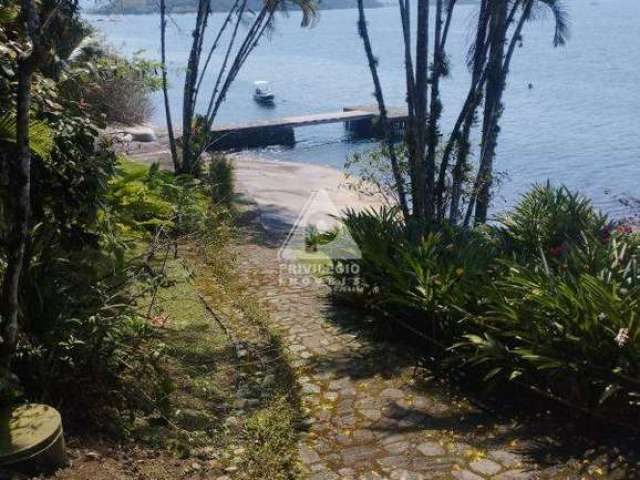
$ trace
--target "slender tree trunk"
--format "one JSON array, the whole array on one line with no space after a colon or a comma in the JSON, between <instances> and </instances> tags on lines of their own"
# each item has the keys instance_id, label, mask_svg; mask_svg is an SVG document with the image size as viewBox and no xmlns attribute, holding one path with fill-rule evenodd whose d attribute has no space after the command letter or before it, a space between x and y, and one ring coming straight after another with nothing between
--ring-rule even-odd
<instances>
[{"instance_id":1,"label":"slender tree trunk","mask_svg":"<svg viewBox=\"0 0 640 480\"><path fill-rule=\"evenodd\" d=\"M166 0L160 0L161 38L161 57L162 79L162 86L168 135L172 162L176 173L181 171L181 167L178 155L175 136L173 126L170 102L168 91L167 71L166 52L166 27L167 23L166 16Z\"/></svg>"},{"instance_id":2,"label":"slender tree trunk","mask_svg":"<svg viewBox=\"0 0 640 480\"><path fill-rule=\"evenodd\" d=\"M18 322L20 281L24 263L24 255L28 237L30 212L30 178L31 158L29 126L30 122L31 90L34 67L35 55L39 46L39 16L35 2L31 0L21 0L21 16L26 26L26 36L31 42L32 51L19 60L18 68L17 115L16 127L17 147L16 155L8 157L8 175L9 179L6 209L6 224L9 228L6 241L6 267L2 283L0 313L1 317L0 336L0 388L4 389L9 381L12 357L15 351L19 326Z\"/></svg>"},{"instance_id":3,"label":"slender tree trunk","mask_svg":"<svg viewBox=\"0 0 640 480\"><path fill-rule=\"evenodd\" d=\"M415 87L415 82L413 62L411 51L412 47L411 42L411 32L410 11L411 7L410 0L399 0L399 5L402 29L403 29L403 37L405 61L406 89L407 91L406 100L408 113L409 117L414 115Z\"/></svg>"},{"instance_id":4,"label":"slender tree trunk","mask_svg":"<svg viewBox=\"0 0 640 480\"><path fill-rule=\"evenodd\" d=\"M408 172L412 195L413 196L415 192L413 187L417 184L416 175L415 160L418 156L416 149L417 128L415 108L416 100L416 81L414 71L414 64L412 54L413 47L411 39L411 4L410 0L399 0L399 6L403 37L405 64L406 98L407 110L407 119L405 127L404 138L409 166ZM412 208L415 212L415 204L412 200ZM409 215L405 219L409 221Z\"/></svg>"},{"instance_id":5,"label":"slender tree trunk","mask_svg":"<svg viewBox=\"0 0 640 480\"><path fill-rule=\"evenodd\" d=\"M207 70L211 60L214 53L218 47L221 38L226 29L231 22L234 14L235 13L241 17L241 12L238 12L238 6L241 0L235 0L235 1L232 7L229 11L222 25L219 29L217 33L216 37L209 50L207 57L201 70L199 78L196 87L197 90L200 91L201 85L204 80L205 76Z\"/></svg>"},{"instance_id":6,"label":"slender tree trunk","mask_svg":"<svg viewBox=\"0 0 640 480\"><path fill-rule=\"evenodd\" d=\"M247 0L243 0L239 10L234 28L226 50L224 59L218 73L217 79L211 94L207 110L207 127L210 128L215 120L215 116L217 112L216 106L219 96L218 94L220 89L226 82L223 82L227 68L227 65L231 56L239 28L246 6ZM264 15L262 11L258 17L259 18ZM250 30L247 35L251 34ZM235 63L233 60L232 65Z\"/></svg>"},{"instance_id":7,"label":"slender tree trunk","mask_svg":"<svg viewBox=\"0 0 640 480\"><path fill-rule=\"evenodd\" d=\"M474 93L473 99L471 101L471 106L462 126L462 130L456 142L457 150L456 161L452 173L451 196L449 210L449 222L456 225L460 212L460 201L463 193L462 188L468 164L468 156L471 148L470 139L471 131L475 120L477 108L479 107L482 97L481 92L479 91Z\"/></svg>"},{"instance_id":8,"label":"slender tree trunk","mask_svg":"<svg viewBox=\"0 0 640 480\"><path fill-rule=\"evenodd\" d=\"M440 80L444 70L444 46L442 42L443 16L443 0L436 0L434 43L433 61L431 79L431 89L430 108L428 126L426 139L427 147L426 164L425 169L426 183L425 187L426 191L425 217L430 221L435 220L435 209L436 199L434 194L435 182L437 148L439 144L439 122L442 110L442 103L440 97Z\"/></svg>"},{"instance_id":9,"label":"slender tree trunk","mask_svg":"<svg viewBox=\"0 0 640 480\"><path fill-rule=\"evenodd\" d=\"M480 9L478 20L473 56L472 84L469 101L470 105L462 126L462 132L456 140L457 148L456 162L453 169L452 178L451 201L449 215L449 221L453 224L457 223L460 212L460 202L462 195L462 188L464 181L464 176L467 169L468 156L470 151L470 134L476 118L476 112L482 100L482 90L486 74L484 70L488 45L487 39L488 15L488 8L487 0L483 0Z\"/></svg>"},{"instance_id":10,"label":"slender tree trunk","mask_svg":"<svg viewBox=\"0 0 640 480\"><path fill-rule=\"evenodd\" d=\"M425 222L425 200L427 180L425 173L426 151L427 107L428 85L429 43L429 14L430 0L418 0L417 11L416 54L416 72L414 108L415 112L413 122L413 139L414 145L411 162L414 172L414 179L412 186L413 215L420 225Z\"/></svg>"},{"instance_id":11,"label":"slender tree trunk","mask_svg":"<svg viewBox=\"0 0 640 480\"><path fill-rule=\"evenodd\" d=\"M508 24L507 23L509 4L507 0L493 0L492 5L492 16L490 26L490 46L484 115L481 154L476 189L475 224L486 223L491 195L491 189L493 182L493 163L495 156L499 131L499 121L502 111L502 94L505 88L506 77L503 70L503 65Z\"/></svg>"},{"instance_id":12,"label":"slender tree trunk","mask_svg":"<svg viewBox=\"0 0 640 480\"><path fill-rule=\"evenodd\" d=\"M516 47L521 40L522 31L526 22L530 18L535 0L516 0L510 10L508 4L496 12L496 24L492 22L491 29L496 31L490 34L492 38L489 71L490 75L487 85L487 103L485 107L485 121L484 125L481 160L475 188L475 223L479 224L487 221L491 195L493 168L499 132L499 123L503 110L502 100L505 89L511 61ZM515 19L519 10L522 12L510 39L508 48L505 55L508 30ZM473 197L464 223L469 223L474 201Z\"/></svg>"},{"instance_id":13,"label":"slender tree trunk","mask_svg":"<svg viewBox=\"0 0 640 480\"><path fill-rule=\"evenodd\" d=\"M377 69L377 61L374 55L368 31L364 9L363 0L358 0L358 4L359 18L358 23L359 33L362 38L374 85L375 95L378 105L380 116L380 126L383 132L385 142L389 150L390 159L395 183L399 198L400 205L405 221L409 220L410 214L404 188L404 182L395 150L395 146L393 140L393 135L388 120L385 102L381 85Z\"/></svg>"},{"instance_id":14,"label":"slender tree trunk","mask_svg":"<svg viewBox=\"0 0 640 480\"><path fill-rule=\"evenodd\" d=\"M209 116L209 123L213 123L222 104L225 101L227 93L244 63L258 43L267 29L271 24L274 15L274 11L267 8L263 7L245 36L238 50L235 54L228 73L224 79L217 95L213 94L211 98L215 100L213 107Z\"/></svg>"},{"instance_id":15,"label":"slender tree trunk","mask_svg":"<svg viewBox=\"0 0 640 480\"><path fill-rule=\"evenodd\" d=\"M182 151L183 155L182 162L182 171L179 173L188 173L193 174L198 160L194 156L192 141L192 132L197 94L196 86L199 78L198 74L203 41L210 9L210 0L199 0L195 26L192 35L193 39L185 76L183 102L183 114Z\"/></svg>"}]
</instances>

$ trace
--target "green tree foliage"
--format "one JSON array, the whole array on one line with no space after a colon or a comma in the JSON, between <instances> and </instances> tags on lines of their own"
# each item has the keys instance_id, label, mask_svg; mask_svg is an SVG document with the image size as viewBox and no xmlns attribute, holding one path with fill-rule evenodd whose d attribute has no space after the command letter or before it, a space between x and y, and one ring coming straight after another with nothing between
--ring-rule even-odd
<instances>
[{"instance_id":1,"label":"green tree foliage","mask_svg":"<svg viewBox=\"0 0 640 480\"><path fill-rule=\"evenodd\" d=\"M23 331L15 362L15 370L21 379L27 397L58 403L62 400L73 413L68 419L75 428L85 429L98 426L119 435L128 427L129 417L140 411L150 414L166 408L166 395L173 386L163 369L161 349L149 350L146 345L155 332L147 316L148 310L137 304L166 281L163 270L153 261L156 256L167 255L184 236L205 239L217 234L221 213L211 207L208 185L190 177L176 177L173 173L160 170L157 164L150 167L120 161L105 179L98 196L100 206L75 230L49 233L49 245L34 247L31 265L23 292ZM34 241L41 238L42 233L34 231Z\"/></svg>"},{"instance_id":2,"label":"green tree foliage","mask_svg":"<svg viewBox=\"0 0 640 480\"><path fill-rule=\"evenodd\" d=\"M85 40L90 31L80 20L74 3L24 1L27 9L41 20L41 28L31 31L35 36L32 50L28 49L19 6L14 2L0 3L0 92L3 100L0 104L1 213L0 250L5 275L15 250L11 235L24 227L24 242L18 247L24 254L19 275L15 316L17 355L13 358L13 344L3 343L3 366L12 361L22 388L3 388L3 403L12 402L22 391L23 399L47 401L73 411L73 417L84 429L99 422L114 426L134 409L158 409L170 385L160 368L161 354L141 347L152 331L145 314L136 307L136 301L160 283L163 275L150 262L160 237L173 248L181 235L205 235L216 230L211 224L219 219L209 209L210 191L202 182L143 167L120 164L108 141L101 138L100 128L113 119L105 108L105 89L124 78L138 81L146 92L155 87L155 66L142 60L124 61ZM23 159L26 145L29 156L26 166L30 183L25 205L26 224L15 222L14 176L6 167L19 149ZM3 370L3 387L11 376ZM145 242L152 245L143 256ZM11 324L3 318L2 329Z\"/></svg>"},{"instance_id":3,"label":"green tree foliage","mask_svg":"<svg viewBox=\"0 0 640 480\"><path fill-rule=\"evenodd\" d=\"M129 125L139 124L149 119L154 110L149 95L160 88L160 81L157 73L159 68L156 63L137 56L132 59L126 59L111 51L98 42L93 41L91 37L85 37L64 61L59 78L60 90L66 100L74 102L99 122L109 124L117 123Z\"/></svg>"},{"instance_id":4,"label":"green tree foliage","mask_svg":"<svg viewBox=\"0 0 640 480\"><path fill-rule=\"evenodd\" d=\"M230 205L233 199L234 187L234 178L233 167L230 161L223 155L212 155L209 166L208 180L211 190L211 195L214 202L224 205Z\"/></svg>"},{"instance_id":5,"label":"green tree foliage","mask_svg":"<svg viewBox=\"0 0 640 480\"><path fill-rule=\"evenodd\" d=\"M49 157L54 146L54 142L53 135L49 127L46 123L38 121L32 121L30 125L30 130L33 136L33 141L29 142L33 154L45 159ZM6 112L0 119L0 143L10 144L14 149L17 141L16 134L16 119L14 114L10 112Z\"/></svg>"}]
</instances>

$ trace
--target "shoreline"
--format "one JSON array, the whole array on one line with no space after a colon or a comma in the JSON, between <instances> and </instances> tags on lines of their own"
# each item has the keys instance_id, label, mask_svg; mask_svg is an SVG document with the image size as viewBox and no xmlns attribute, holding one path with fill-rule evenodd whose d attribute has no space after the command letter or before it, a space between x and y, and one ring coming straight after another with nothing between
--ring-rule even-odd
<instances>
[{"instance_id":1,"label":"shoreline","mask_svg":"<svg viewBox=\"0 0 640 480\"><path fill-rule=\"evenodd\" d=\"M266 229L273 231L290 230L314 192L323 191L327 193L324 203L313 205L318 216L317 220L329 224L334 224L333 216L348 208L359 210L383 205L384 201L372 195L365 195L349 189L347 177L341 169L326 165L261 158L259 152L249 150L225 154L234 164L234 180L237 192L256 204L260 212L261 222ZM129 160L149 165L157 161L162 168L173 169L166 137L159 132L156 142L127 142L122 144L118 151L126 156Z\"/></svg>"},{"instance_id":2,"label":"shoreline","mask_svg":"<svg viewBox=\"0 0 640 480\"><path fill-rule=\"evenodd\" d=\"M228 156L233 161L236 191L255 202L260 212L261 222L266 229L272 231L290 230L295 224L300 214L312 214L314 221L330 226L336 223L334 217L347 208L359 210L383 205L383 201L372 196L361 194L348 188L347 179L343 171L330 166L264 159L254 152L241 152Z\"/></svg>"},{"instance_id":3,"label":"shoreline","mask_svg":"<svg viewBox=\"0 0 640 480\"><path fill-rule=\"evenodd\" d=\"M246 177L244 193L255 193L262 198L263 205L273 211L277 210L289 222L294 222L296 217L292 212L299 212L304 205L303 197L307 199L313 190L323 189L328 191L333 202L340 211L347 206L359 209L383 204L383 201L376 201L371 198L346 189L344 185L346 179L343 170L325 164L286 160L277 160L261 158L260 152L255 150L244 150L236 152L224 153L242 168L242 179L236 171L236 178L241 185ZM119 145L118 152L127 155L131 160L149 164L157 161L162 168L173 169L165 131L157 129L157 140L150 142L124 142ZM629 224L635 231L640 231L640 200L631 195L617 200L615 212L597 205L593 198L589 198L594 205L612 220ZM267 192L265 188L260 188L260 181L269 181L273 191ZM265 218L271 218L268 213ZM274 179L276 172L278 176Z\"/></svg>"},{"instance_id":4,"label":"shoreline","mask_svg":"<svg viewBox=\"0 0 640 480\"><path fill-rule=\"evenodd\" d=\"M156 6L149 7L145 6L138 10L131 10L127 11L126 9L118 10L113 9L108 5L105 6L83 11L82 15L101 16L109 16L116 15L120 16L131 15L158 15L158 11ZM321 4L317 11L352 10L357 9L357 3L346 5L333 5ZM171 9L170 15L195 15L198 11L189 7L178 6L180 7ZM394 7L394 4L385 3L375 0L367 0L372 3L365 5L365 9L377 9L390 7ZM222 8L215 8L215 5L211 13L216 14L224 14L228 13L228 9ZM298 12L300 9L293 9L292 12Z\"/></svg>"}]
</instances>

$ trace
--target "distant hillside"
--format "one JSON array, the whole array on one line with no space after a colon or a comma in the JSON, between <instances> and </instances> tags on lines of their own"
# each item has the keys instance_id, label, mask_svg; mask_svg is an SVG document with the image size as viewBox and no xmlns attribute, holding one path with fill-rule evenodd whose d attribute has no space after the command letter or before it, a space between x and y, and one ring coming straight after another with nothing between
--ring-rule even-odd
<instances>
[{"instance_id":1,"label":"distant hillside","mask_svg":"<svg viewBox=\"0 0 640 480\"><path fill-rule=\"evenodd\" d=\"M157 0L112 0L108 3L92 9L88 9L88 13L105 14L145 14L157 12L158 4ZM172 13L191 13L196 12L197 0L167 0L168 10ZM319 0L320 9L338 9L355 8L357 5L357 0ZM215 0L212 4L213 11L218 12L227 12L232 6L235 0ZM379 0L365 0L365 6L368 8L375 8L385 5ZM248 0L248 9L256 9L261 4L260 0Z\"/></svg>"}]
</instances>

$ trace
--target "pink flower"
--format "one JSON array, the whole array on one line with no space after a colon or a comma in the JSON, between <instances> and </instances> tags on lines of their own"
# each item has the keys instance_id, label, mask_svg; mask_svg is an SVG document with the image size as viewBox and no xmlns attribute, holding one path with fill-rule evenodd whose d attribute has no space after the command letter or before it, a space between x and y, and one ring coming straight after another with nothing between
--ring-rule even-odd
<instances>
[{"instance_id":1,"label":"pink flower","mask_svg":"<svg viewBox=\"0 0 640 480\"><path fill-rule=\"evenodd\" d=\"M631 226L627 225L620 225L616 228L616 232L621 235L634 233L633 232L633 230Z\"/></svg>"},{"instance_id":2,"label":"pink flower","mask_svg":"<svg viewBox=\"0 0 640 480\"><path fill-rule=\"evenodd\" d=\"M611 240L611 231L610 227L605 227L600 233L601 240L605 243Z\"/></svg>"}]
</instances>

